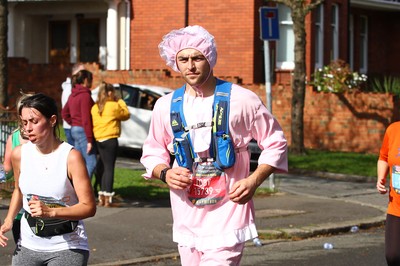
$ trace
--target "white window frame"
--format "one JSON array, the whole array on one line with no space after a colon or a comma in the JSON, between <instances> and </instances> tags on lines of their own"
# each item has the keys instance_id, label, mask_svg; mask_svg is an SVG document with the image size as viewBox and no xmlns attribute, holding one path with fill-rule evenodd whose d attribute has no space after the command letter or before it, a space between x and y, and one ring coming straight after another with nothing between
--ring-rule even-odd
<instances>
[{"instance_id":1,"label":"white window frame","mask_svg":"<svg viewBox=\"0 0 400 266\"><path fill-rule=\"evenodd\" d=\"M337 4L333 4L332 6L331 15L332 13L331 22L331 41L332 39L331 48L331 61L337 60L339 57L339 7Z\"/></svg>"},{"instance_id":2,"label":"white window frame","mask_svg":"<svg viewBox=\"0 0 400 266\"><path fill-rule=\"evenodd\" d=\"M316 11L315 32L315 69L319 69L323 67L324 63L323 53L324 51L324 41L323 43L324 35L324 8L323 4L321 4L317 7Z\"/></svg>"},{"instance_id":3,"label":"white window frame","mask_svg":"<svg viewBox=\"0 0 400 266\"><path fill-rule=\"evenodd\" d=\"M366 74L368 70L368 17L364 16L360 16L360 73ZM363 23L365 23L365 25L363 28Z\"/></svg>"},{"instance_id":4,"label":"white window frame","mask_svg":"<svg viewBox=\"0 0 400 266\"><path fill-rule=\"evenodd\" d=\"M291 12L290 8L282 4L278 4L279 19L279 23L280 39L276 43L276 50L277 48L276 57L276 64L278 69L285 70L294 70L294 44L293 23L290 12Z\"/></svg>"}]
</instances>

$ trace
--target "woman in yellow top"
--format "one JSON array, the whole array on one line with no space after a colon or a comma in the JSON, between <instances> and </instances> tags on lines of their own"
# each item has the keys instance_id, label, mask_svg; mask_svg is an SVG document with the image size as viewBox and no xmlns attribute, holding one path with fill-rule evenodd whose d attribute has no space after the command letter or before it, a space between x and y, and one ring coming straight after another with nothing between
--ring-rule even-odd
<instances>
[{"instance_id":1,"label":"woman in yellow top","mask_svg":"<svg viewBox=\"0 0 400 266\"><path fill-rule=\"evenodd\" d=\"M114 178L114 171L118 148L118 138L121 132L121 122L129 119L130 115L126 104L123 100L116 97L113 85L103 82L100 86L97 101L91 110L93 125L93 131L101 161L103 162L104 168L101 181L101 191L99 191L99 206L112 207L112 198L114 194L113 188Z\"/></svg>"}]
</instances>

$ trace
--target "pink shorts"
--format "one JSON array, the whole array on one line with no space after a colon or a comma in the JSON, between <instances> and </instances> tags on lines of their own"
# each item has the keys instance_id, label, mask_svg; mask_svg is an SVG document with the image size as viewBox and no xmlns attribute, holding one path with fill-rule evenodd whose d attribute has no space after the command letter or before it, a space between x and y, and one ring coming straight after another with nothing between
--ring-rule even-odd
<instances>
[{"instance_id":1,"label":"pink shorts","mask_svg":"<svg viewBox=\"0 0 400 266\"><path fill-rule=\"evenodd\" d=\"M211 266L215 265L222 266L233 266L240 265L245 243L239 243L232 247L227 247L216 249L201 251L196 250L195 248L191 248L180 246L178 246L181 262L181 266Z\"/></svg>"}]
</instances>

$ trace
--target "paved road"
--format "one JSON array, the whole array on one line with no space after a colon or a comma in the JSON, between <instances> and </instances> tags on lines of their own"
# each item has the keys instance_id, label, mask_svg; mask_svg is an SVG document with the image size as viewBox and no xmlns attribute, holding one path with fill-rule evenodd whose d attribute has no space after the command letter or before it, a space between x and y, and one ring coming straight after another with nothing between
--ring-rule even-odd
<instances>
[{"instance_id":1,"label":"paved road","mask_svg":"<svg viewBox=\"0 0 400 266\"><path fill-rule=\"evenodd\" d=\"M387 200L387 196L379 195L374 188L376 184L350 181L342 181L298 175L275 175L275 185L279 192L272 197L260 198L255 199L257 227L260 233L268 233L277 237L290 236L298 239L303 237L307 238L330 233L348 232L349 228L355 224L363 228L379 226L383 224L385 207ZM155 261L165 258L178 258L176 246L172 241L172 220L170 207L168 201L154 201L152 202L132 202L124 208L99 208L95 217L85 220L91 247L90 265L156 265ZM258 261L269 261L269 253L260 248L247 253L247 247L244 257L245 265L252 265L252 257L257 258L257 265L264 265ZM11 242L8 248L0 250L0 265L9 265L13 247ZM117 166L139 169L141 165L131 159L120 159ZM5 216L8 201L0 201L0 218ZM178 259L171 262L179 264ZM265 245L272 242L264 241ZM257 257L253 252L259 253ZM251 248L253 243L248 243Z\"/></svg>"},{"instance_id":2,"label":"paved road","mask_svg":"<svg viewBox=\"0 0 400 266\"><path fill-rule=\"evenodd\" d=\"M259 248L252 245L246 245L241 263L241 266L253 266L257 265L278 266L286 265L291 266L355 266L383 266L387 265L384 257L384 235L383 228L363 230L353 234L343 234L310 238L298 241L283 240L269 241ZM164 260L138 263L131 265L150 266L180 266L179 259ZM325 243L331 243L334 249L328 250L323 248Z\"/></svg>"}]
</instances>

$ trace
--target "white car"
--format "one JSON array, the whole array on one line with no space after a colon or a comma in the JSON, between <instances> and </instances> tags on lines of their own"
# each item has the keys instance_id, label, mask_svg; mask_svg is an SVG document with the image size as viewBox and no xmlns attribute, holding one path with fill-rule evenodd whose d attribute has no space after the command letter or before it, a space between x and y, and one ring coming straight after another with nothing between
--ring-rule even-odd
<instances>
[{"instance_id":1,"label":"white car","mask_svg":"<svg viewBox=\"0 0 400 266\"><path fill-rule=\"evenodd\" d=\"M116 94L120 96L127 104L130 115L129 120L121 122L121 135L118 140L120 147L136 149L142 149L143 144L148 134L152 112L154 105L157 99L173 91L168 88L150 85L126 84L113 84L116 89ZM99 87L92 90L92 98L96 102L98 93Z\"/></svg>"},{"instance_id":2,"label":"white car","mask_svg":"<svg viewBox=\"0 0 400 266\"><path fill-rule=\"evenodd\" d=\"M258 161L258 159L262 151L258 145L256 140L252 139L249 144L248 148L251 154L250 161L252 169L254 167L252 166L257 167Z\"/></svg>"},{"instance_id":3,"label":"white car","mask_svg":"<svg viewBox=\"0 0 400 266\"><path fill-rule=\"evenodd\" d=\"M117 94L126 102L130 113L130 119L121 123L121 135L119 139L119 146L125 148L129 148L137 150L141 150L144 142L148 134L151 119L152 111L155 101L162 96L174 91L168 88L150 85L126 84L113 84L116 89ZM256 141L252 140L249 144L249 149L251 153L251 164L256 166L261 150L258 146ZM98 93L99 87L92 90L92 98L96 102Z\"/></svg>"}]
</instances>

